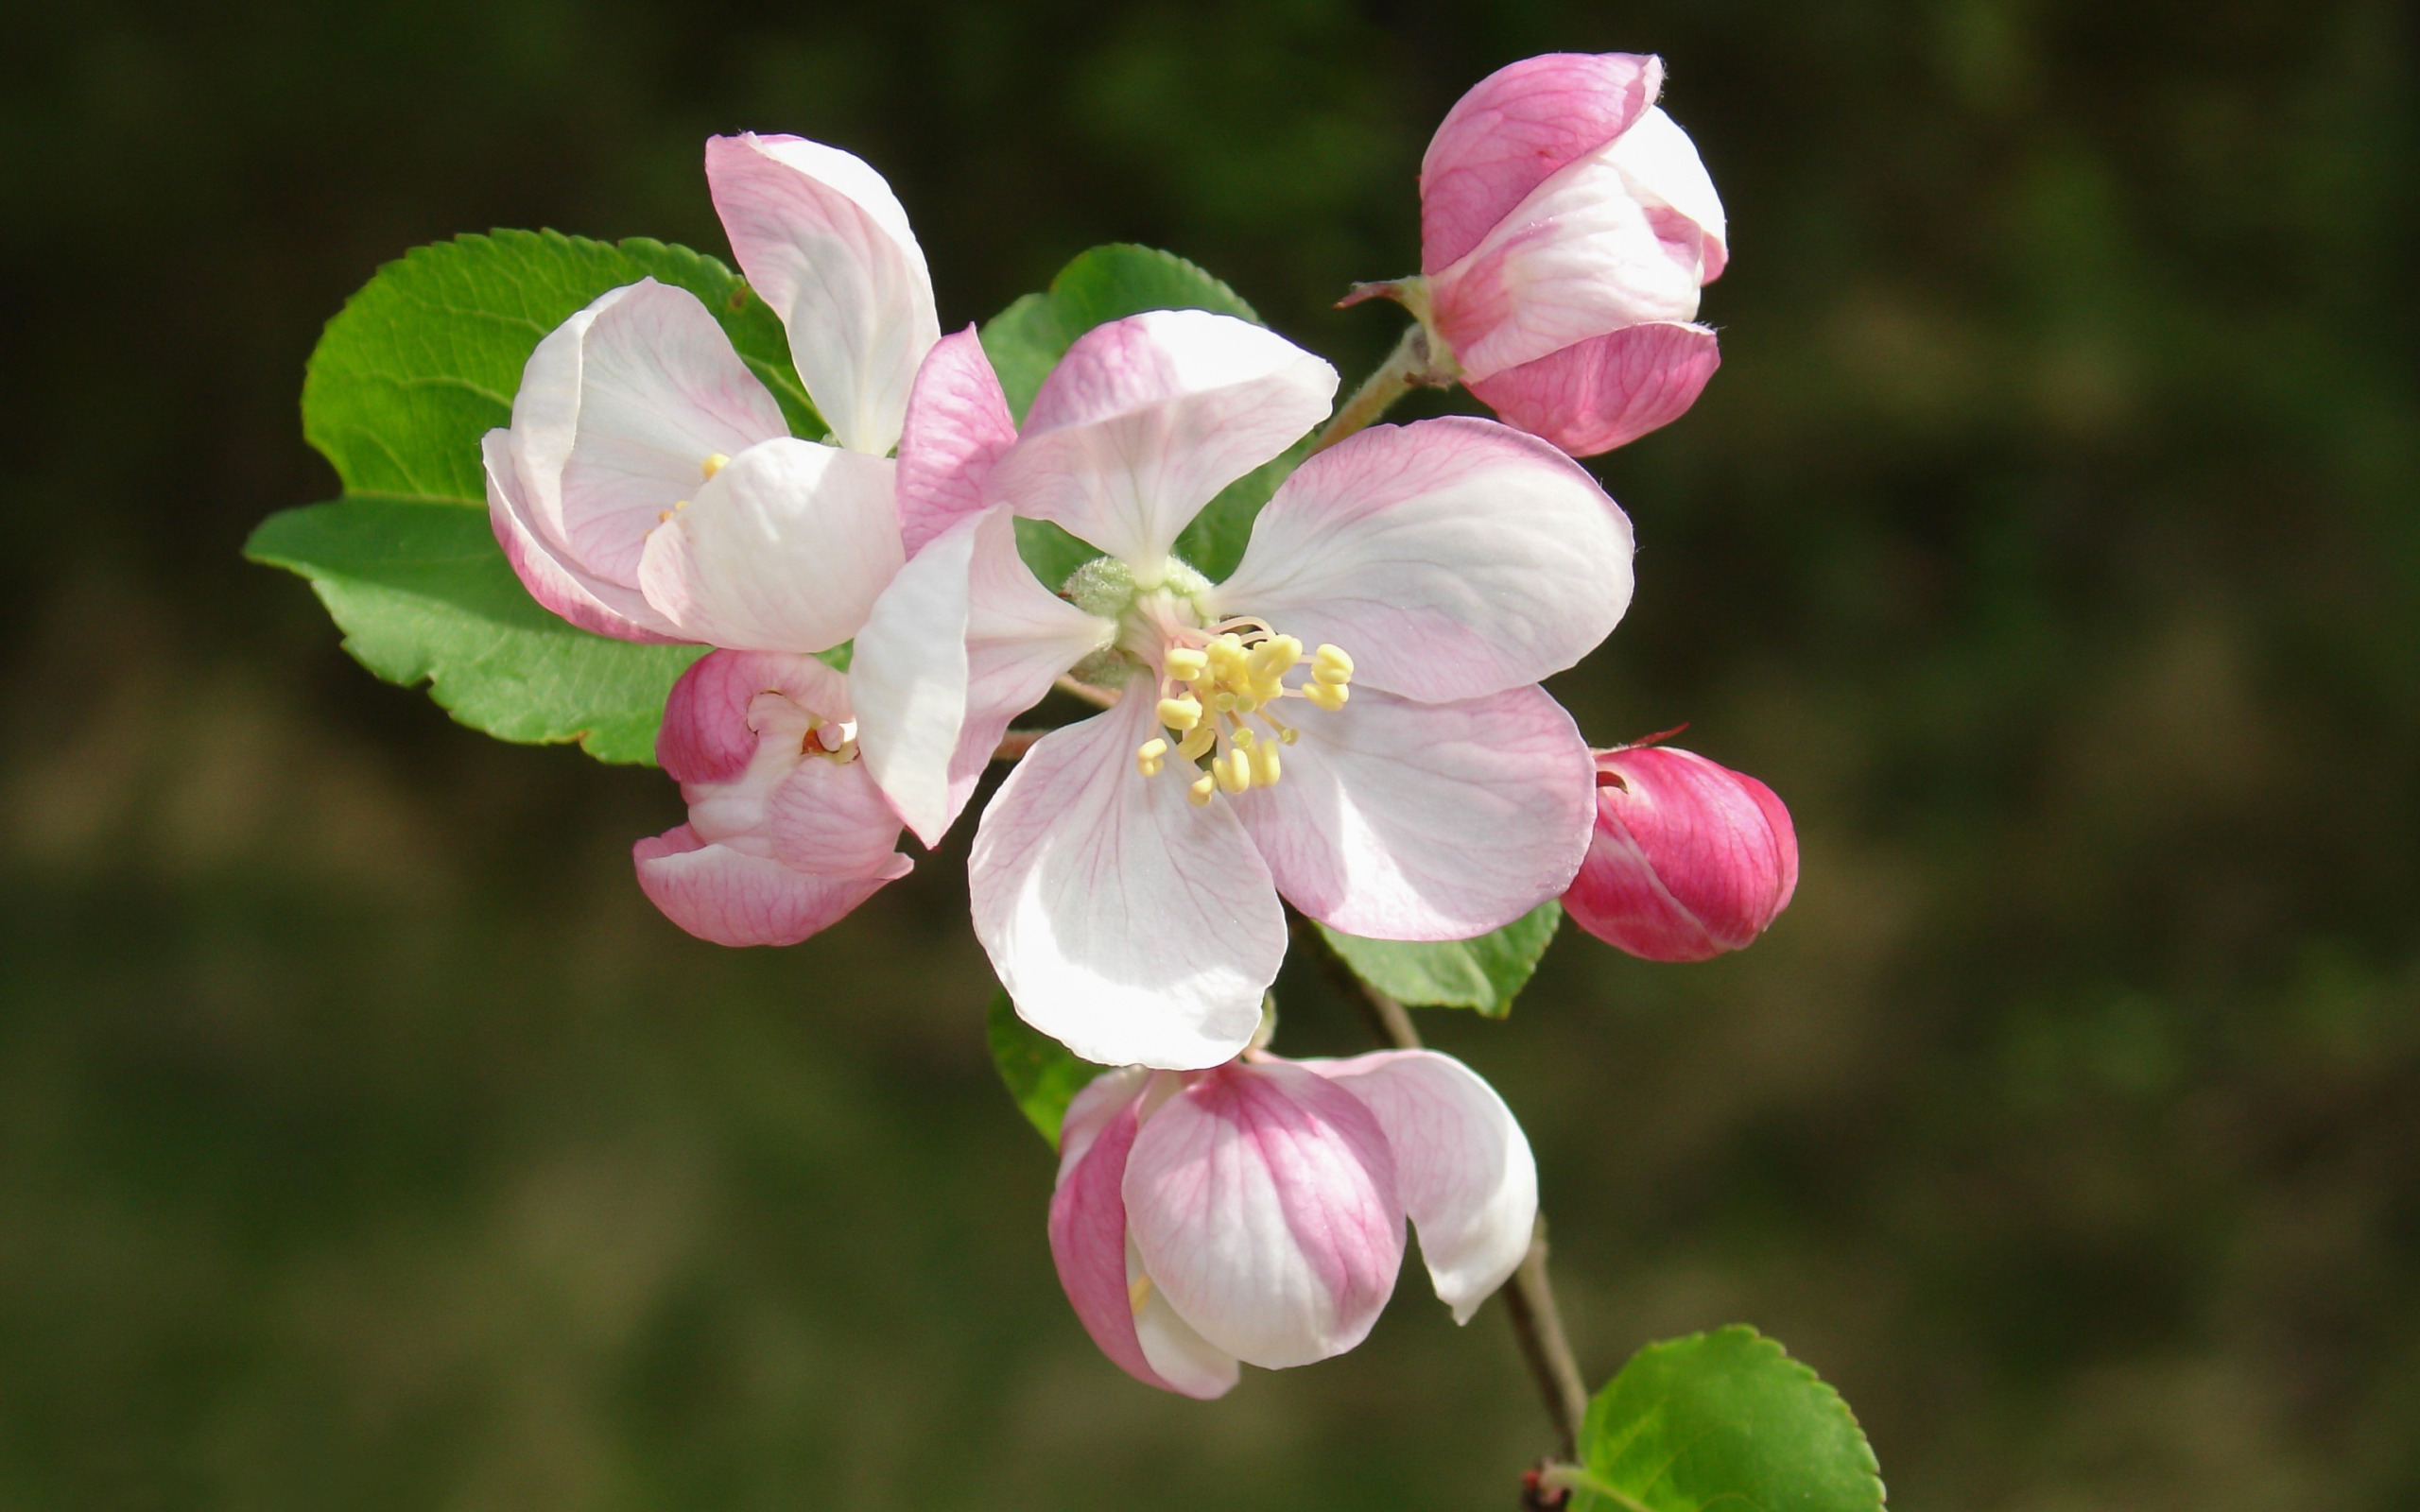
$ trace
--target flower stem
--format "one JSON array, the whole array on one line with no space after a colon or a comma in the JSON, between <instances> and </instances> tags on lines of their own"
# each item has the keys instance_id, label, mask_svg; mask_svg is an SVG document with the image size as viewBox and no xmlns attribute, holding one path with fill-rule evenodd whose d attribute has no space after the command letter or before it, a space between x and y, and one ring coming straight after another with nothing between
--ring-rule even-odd
<instances>
[{"instance_id":1,"label":"flower stem","mask_svg":"<svg viewBox=\"0 0 2420 1512\"><path fill-rule=\"evenodd\" d=\"M1386 360L1369 376L1338 411L1314 440L1309 453L1321 452L1373 423L1416 385L1441 381L1432 370L1430 343L1424 326L1416 320L1405 333Z\"/></svg>"},{"instance_id":2,"label":"flower stem","mask_svg":"<svg viewBox=\"0 0 2420 1512\"><path fill-rule=\"evenodd\" d=\"M1611 1502L1626 1512L1652 1512L1646 1504L1625 1492L1593 1476L1582 1466L1575 1464L1559 1464L1547 1467L1538 1476L1539 1485L1547 1488L1567 1491L1584 1491Z\"/></svg>"},{"instance_id":3,"label":"flower stem","mask_svg":"<svg viewBox=\"0 0 2420 1512\"><path fill-rule=\"evenodd\" d=\"M1507 1313L1566 1461L1576 1458L1579 1432L1587 1408L1587 1389L1564 1328L1548 1275L1546 1226L1542 1213L1536 1220L1528 1252L1504 1289ZM1317 955L1328 979L1362 1014L1377 1039L1398 1049L1421 1049L1424 1044L1405 1006L1362 980L1330 946L1310 920L1298 914L1293 919L1293 936Z\"/></svg>"}]
</instances>

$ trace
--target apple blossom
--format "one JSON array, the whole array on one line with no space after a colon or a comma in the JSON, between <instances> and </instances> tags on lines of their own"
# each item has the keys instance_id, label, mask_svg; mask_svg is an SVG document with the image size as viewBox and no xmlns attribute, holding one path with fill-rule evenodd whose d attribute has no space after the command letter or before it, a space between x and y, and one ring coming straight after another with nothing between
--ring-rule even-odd
<instances>
[{"instance_id":1,"label":"apple blossom","mask_svg":"<svg viewBox=\"0 0 2420 1512\"><path fill-rule=\"evenodd\" d=\"M1421 178L1423 282L1392 287L1429 326L1439 370L1456 373L1506 421L1581 456L1610 450L1678 418L1695 400L1719 363L1715 333L1694 322L1701 285L1720 276L1727 258L1722 206L1689 138L1655 104L1664 75L1653 56L1555 54L1523 60L1494 73L1462 95L1438 129L1424 158Z\"/></svg>"},{"instance_id":2,"label":"apple blossom","mask_svg":"<svg viewBox=\"0 0 2420 1512\"><path fill-rule=\"evenodd\" d=\"M1246 1045L1287 946L1281 894L1305 914L1354 935L1417 941L1470 937L1499 927L1564 890L1584 852L1593 803L1587 751L1568 715L1535 684L1600 643L1628 606L1632 548L1628 521L1586 472L1551 446L1488 421L1451 418L1366 431L1306 460L1261 510L1237 570L1216 585L1171 553L1181 530L1222 487L1280 453L1328 411L1334 369L1260 326L1201 311L1159 311L1104 324L1078 340L1045 382L1018 435L972 332L943 339L919 374L900 458L903 531L921 547L857 639L854 671L865 758L908 825L931 845L956 814L1005 724L1066 672L1118 696L1113 709L1046 735L1026 754L985 812L969 861L975 929L1023 1018L1088 1059L1184 1071L1222 1064ZM1015 558L1011 515L1055 521L1103 553L1053 597Z\"/></svg>"},{"instance_id":3,"label":"apple blossom","mask_svg":"<svg viewBox=\"0 0 2420 1512\"><path fill-rule=\"evenodd\" d=\"M1788 810L1765 783L1684 749L1640 745L1598 752L1598 818L1587 858L1562 902L1582 928L1634 955L1667 962L1697 961L1742 948L1767 928L1791 900L1798 875L1798 845Z\"/></svg>"},{"instance_id":4,"label":"apple blossom","mask_svg":"<svg viewBox=\"0 0 2420 1512\"><path fill-rule=\"evenodd\" d=\"M1069 1105L1049 1222L1050 1244L1063 1286L1088 1332L1115 1364L1146 1383L1197 1398L1218 1398L1236 1383L1239 1362L1278 1369L1327 1358L1358 1345L1393 1292L1409 1218L1436 1292L1461 1323L1515 1270L1530 1245L1536 1208L1535 1166L1524 1134L1497 1094L1458 1059L1419 1050L1381 1052L1341 1060L1289 1061L1257 1052L1214 1070L1185 1074L1132 1068L1100 1075Z\"/></svg>"}]
</instances>

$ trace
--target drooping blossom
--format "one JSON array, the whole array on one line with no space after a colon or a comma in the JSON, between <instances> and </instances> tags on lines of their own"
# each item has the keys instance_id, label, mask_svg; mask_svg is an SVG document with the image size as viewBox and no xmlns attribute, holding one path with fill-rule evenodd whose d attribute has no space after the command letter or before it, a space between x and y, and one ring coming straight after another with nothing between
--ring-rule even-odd
<instances>
[{"instance_id":1,"label":"drooping blossom","mask_svg":"<svg viewBox=\"0 0 2420 1512\"><path fill-rule=\"evenodd\" d=\"M1259 513L1237 570L1216 585L1171 553L1181 530L1222 487L1277 455L1327 413L1335 371L1267 330L1223 315L1161 311L1101 325L1077 341L1042 387L1019 435L972 332L943 339L919 375L901 453L901 510L914 558L857 639L854 675L865 757L903 817L929 845L949 824L1007 723L1066 672L1118 696L1109 711L1049 733L1027 753L986 810L969 859L975 929L1022 1016L1090 1060L1185 1071L1222 1064L1247 1044L1287 945L1280 894L1305 914L1354 935L1412 941L1470 937L1501 926L1564 889L1583 855L1593 814L1593 769L1570 717L1535 684L1601 642L1628 605L1632 549L1628 521L1585 472L1552 447L1491 421L1458 417L1366 431L1305 461ZM1053 521L1102 552L1054 596L1016 558L1011 515Z\"/></svg>"},{"instance_id":2,"label":"drooping blossom","mask_svg":"<svg viewBox=\"0 0 2420 1512\"><path fill-rule=\"evenodd\" d=\"M1597 824L1587 857L1562 902L1581 927L1630 954L1659 962L1698 961L1745 947L1767 928L1790 902L1798 877L1798 846L1788 809L1765 783L1691 752L1661 746L1638 746L1598 751Z\"/></svg>"},{"instance_id":3,"label":"drooping blossom","mask_svg":"<svg viewBox=\"0 0 2420 1512\"><path fill-rule=\"evenodd\" d=\"M1218 1398L1236 1383L1239 1361L1273 1369L1306 1364L1348 1350L1365 1337L1396 1283L1409 1218L1436 1292L1461 1323L1515 1270L1530 1244L1536 1207L1535 1163L1521 1129L1494 1090L1459 1061L1432 1051L1388 1051L1342 1060L1289 1061L1262 1054L1190 1074L1135 1068L1105 1074L1079 1093L1067 1111L1048 1235L1062 1284L1089 1334L1115 1363L1146 1383L1196 1398Z\"/></svg>"},{"instance_id":4,"label":"drooping blossom","mask_svg":"<svg viewBox=\"0 0 2420 1512\"><path fill-rule=\"evenodd\" d=\"M1723 208L1689 137L1654 103L1664 79L1661 60L1651 56L1553 54L1517 61L1482 79L1449 111L1425 155L1421 177L1424 289L1410 297L1473 391L1508 421L1581 456L1607 451L1677 419L1696 399L1720 362L1714 332L1695 323L1701 285L1719 277L1727 259Z\"/></svg>"},{"instance_id":5,"label":"drooping blossom","mask_svg":"<svg viewBox=\"0 0 2420 1512\"><path fill-rule=\"evenodd\" d=\"M914 372L939 334L925 264L898 202L874 170L845 152L795 137L744 135L710 139L704 155L710 188L743 272L784 322L800 379L831 433L831 444L791 437L778 404L694 294L649 280L606 292L544 338L527 362L510 425L484 439L492 523L510 561L538 601L582 627L623 639L716 645L674 689L658 753L691 802L690 821L635 849L641 885L678 924L731 945L792 942L832 921L910 864L891 851L900 827L858 763L847 680L811 656L851 639L905 559L891 461Z\"/></svg>"}]
</instances>

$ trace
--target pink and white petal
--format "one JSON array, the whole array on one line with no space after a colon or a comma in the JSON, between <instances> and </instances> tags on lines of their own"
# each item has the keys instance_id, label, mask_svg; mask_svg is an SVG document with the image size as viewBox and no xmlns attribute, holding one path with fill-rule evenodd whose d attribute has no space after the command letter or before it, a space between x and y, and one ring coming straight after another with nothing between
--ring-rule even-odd
<instances>
[{"instance_id":1,"label":"pink and white petal","mask_svg":"<svg viewBox=\"0 0 2420 1512\"><path fill-rule=\"evenodd\" d=\"M672 686L657 738L657 764L682 784L731 782L744 775L755 756L759 736L753 713L756 698L767 693L784 696L804 712L832 724L846 724L852 717L849 679L810 655L715 650L691 665Z\"/></svg>"},{"instance_id":2,"label":"pink and white petal","mask_svg":"<svg viewBox=\"0 0 2420 1512\"><path fill-rule=\"evenodd\" d=\"M1558 171L1463 259L1429 280L1434 318L1467 378L1483 379L1577 343L1634 323L1690 320L1697 314L1704 239L1688 220L1639 198L1616 156L1619 141Z\"/></svg>"},{"instance_id":3,"label":"pink and white petal","mask_svg":"<svg viewBox=\"0 0 2420 1512\"><path fill-rule=\"evenodd\" d=\"M1568 714L1541 689L1531 686L1451 703L1425 704L1357 687L1351 701L1338 713L1308 712L1298 721L1299 740L1284 751L1283 781L1230 799L1285 896L1305 915L1348 933L1373 938L1428 941L1468 938L1501 927L1565 889L1585 855L1596 819L1594 760Z\"/></svg>"},{"instance_id":4,"label":"pink and white petal","mask_svg":"<svg viewBox=\"0 0 2420 1512\"><path fill-rule=\"evenodd\" d=\"M1354 657L1356 684L1429 701L1477 696L1521 686L1575 664L1613 630L1632 598L1634 547L1629 521L1588 472L1551 446L1491 421L1453 416L1402 426L1374 426L1312 456L1288 477L1258 517L1237 572L1212 592L1218 614L1256 614L1311 645L1332 642Z\"/></svg>"},{"instance_id":5,"label":"pink and white petal","mask_svg":"<svg viewBox=\"0 0 2420 1512\"><path fill-rule=\"evenodd\" d=\"M1405 1219L1388 1140L1368 1106L1338 1086L1288 1063L1264 1062L1226 1067L1196 1081L1146 1121L1129 1154L1123 1186L1129 1233L1154 1286L1181 1317L1213 1346L1252 1365L1282 1369L1349 1350L1364 1337L1392 1293L1402 1258Z\"/></svg>"},{"instance_id":6,"label":"pink and white petal","mask_svg":"<svg viewBox=\"0 0 2420 1512\"><path fill-rule=\"evenodd\" d=\"M1105 1070L1072 1096L1063 1117L1059 1144L1060 1161L1055 1189L1063 1189L1096 1140L1144 1093L1154 1075L1164 1075L1140 1066ZM1115 1162L1122 1173L1124 1155L1118 1154ZM1123 1216L1121 1211L1119 1225L1122 1244Z\"/></svg>"},{"instance_id":7,"label":"pink and white petal","mask_svg":"<svg viewBox=\"0 0 2420 1512\"><path fill-rule=\"evenodd\" d=\"M1656 99L1663 80L1661 59L1641 55L1542 55L1509 64L1474 85L1448 112L1426 151L1421 171L1423 272L1431 274L1462 257L1554 171L1621 134Z\"/></svg>"},{"instance_id":8,"label":"pink and white petal","mask_svg":"<svg viewBox=\"0 0 2420 1512\"><path fill-rule=\"evenodd\" d=\"M985 514L959 520L908 564L882 595L855 644L852 678L859 708L859 743L868 763L900 814L928 847L936 844L962 809L1010 721L1041 699L1056 677L1114 637L1115 625L1076 609L1043 588L1016 555L1012 518L1000 507Z\"/></svg>"},{"instance_id":9,"label":"pink and white petal","mask_svg":"<svg viewBox=\"0 0 2420 1512\"><path fill-rule=\"evenodd\" d=\"M1650 321L1566 347L1547 356L1467 384L1470 389L1512 425L1541 438L1573 456L1589 456L1618 447L1680 418L1693 404L1720 363L1715 332L1703 325Z\"/></svg>"},{"instance_id":10,"label":"pink and white petal","mask_svg":"<svg viewBox=\"0 0 2420 1512\"><path fill-rule=\"evenodd\" d=\"M1710 283L1720 276L1728 260L1726 217L1719 194L1690 137L1663 110L1650 109L1614 144L1611 156L1621 169L1634 194L1649 204L1668 210L1687 221L1689 230L1669 226L1664 232L1668 240L1684 241L1692 230L1703 241L1697 253L1701 263L1700 283Z\"/></svg>"},{"instance_id":11,"label":"pink and white petal","mask_svg":"<svg viewBox=\"0 0 2420 1512\"><path fill-rule=\"evenodd\" d=\"M1054 521L1098 548L1150 572L1159 568L1183 527L1226 485L1277 455L1327 415L1339 382L1334 368L1266 329L1229 316L1190 310L1150 312L1101 325L1079 338L1043 384L1028 415L1021 438L991 473L990 497L1008 501L1019 515Z\"/></svg>"},{"instance_id":12,"label":"pink and white petal","mask_svg":"<svg viewBox=\"0 0 2420 1512\"><path fill-rule=\"evenodd\" d=\"M1233 814L1218 804L1196 810L1177 769L1146 779L1135 770L1134 751L1155 730L1150 699L1141 697L1046 736L1020 761L983 816L968 862L974 929L1023 1018L1087 1060L1187 1071L1219 1065L1242 1051L1259 1022L1262 998L1284 955L1287 927L1270 876Z\"/></svg>"},{"instance_id":13,"label":"pink and white petal","mask_svg":"<svg viewBox=\"0 0 2420 1512\"><path fill-rule=\"evenodd\" d=\"M838 444L867 455L883 456L898 442L914 374L940 334L927 266L902 208L881 175L848 152L792 136L746 134L708 139L704 160L712 196L738 262L752 284L782 318L802 381Z\"/></svg>"},{"instance_id":14,"label":"pink and white petal","mask_svg":"<svg viewBox=\"0 0 2420 1512\"><path fill-rule=\"evenodd\" d=\"M1374 1114L1393 1155L1401 1201L1415 1230L1435 1292L1461 1324L1514 1272L1530 1245L1537 1207L1536 1165L1526 1136L1497 1092L1461 1061L1431 1050L1380 1052L1340 1060L1308 1060L1299 1064L1355 1093Z\"/></svg>"},{"instance_id":15,"label":"pink and white petal","mask_svg":"<svg viewBox=\"0 0 2420 1512\"><path fill-rule=\"evenodd\" d=\"M975 327L944 337L928 352L917 373L899 446L897 488L904 545L910 558L959 519L984 507L984 486L993 466L1016 439L1017 430L999 382L983 351Z\"/></svg>"},{"instance_id":16,"label":"pink and white petal","mask_svg":"<svg viewBox=\"0 0 2420 1512\"><path fill-rule=\"evenodd\" d=\"M739 454L648 540L638 579L651 605L696 639L729 648L805 652L821 651L849 639L863 626L876 597L902 564L891 461L784 437Z\"/></svg>"},{"instance_id":17,"label":"pink and white petal","mask_svg":"<svg viewBox=\"0 0 2420 1512\"><path fill-rule=\"evenodd\" d=\"M564 541L561 505L561 477L577 438L584 344L595 318L638 286L632 284L607 290L542 338L527 360L511 405L511 454L520 474L529 519L538 536L560 552Z\"/></svg>"},{"instance_id":18,"label":"pink and white petal","mask_svg":"<svg viewBox=\"0 0 2420 1512\"><path fill-rule=\"evenodd\" d=\"M1126 1248L1130 1292L1139 1291L1143 1299L1133 1310L1132 1323L1142 1353L1156 1374L1169 1383L1171 1389L1200 1400L1214 1400L1236 1385L1240 1375L1238 1359L1209 1342L1176 1312L1155 1283L1137 1287L1149 1278L1131 1238Z\"/></svg>"},{"instance_id":19,"label":"pink and white petal","mask_svg":"<svg viewBox=\"0 0 2420 1512\"><path fill-rule=\"evenodd\" d=\"M496 428L481 438L492 529L510 565L532 596L544 608L581 628L612 638L648 644L672 644L686 640L632 588L591 578L562 559L539 532L512 458L510 432Z\"/></svg>"},{"instance_id":20,"label":"pink and white petal","mask_svg":"<svg viewBox=\"0 0 2420 1512\"><path fill-rule=\"evenodd\" d=\"M641 890L676 924L700 938L730 947L793 944L838 921L895 876L825 877L798 872L772 858L741 850L729 844L702 842L691 827L685 824L656 837L637 841L632 851Z\"/></svg>"},{"instance_id":21,"label":"pink and white petal","mask_svg":"<svg viewBox=\"0 0 2420 1512\"><path fill-rule=\"evenodd\" d=\"M810 754L772 792L768 802L764 836L770 842L775 858L798 870L833 877L878 876L889 881L907 874L913 863L895 850L902 824L861 762Z\"/></svg>"}]
</instances>

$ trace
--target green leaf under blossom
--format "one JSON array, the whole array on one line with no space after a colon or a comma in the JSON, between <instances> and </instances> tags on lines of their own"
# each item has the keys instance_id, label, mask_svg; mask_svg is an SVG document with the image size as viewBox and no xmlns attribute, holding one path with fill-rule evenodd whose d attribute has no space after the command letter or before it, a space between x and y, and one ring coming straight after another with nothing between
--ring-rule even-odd
<instances>
[{"instance_id":1,"label":"green leaf under blossom","mask_svg":"<svg viewBox=\"0 0 2420 1512\"><path fill-rule=\"evenodd\" d=\"M1077 1093L1108 1068L1077 1058L1061 1044L1025 1022L1016 1013L1006 989L995 989L987 1013L987 1039L997 1072L1021 1111L1056 1150L1066 1108Z\"/></svg>"},{"instance_id":2,"label":"green leaf under blossom","mask_svg":"<svg viewBox=\"0 0 2420 1512\"><path fill-rule=\"evenodd\" d=\"M1886 1497L1874 1453L1844 1400L1812 1370L1754 1330L1737 1325L1648 1346L1591 1401L1581 1435L1579 1473L1563 1472L1575 1486L1569 1512L1879 1512Z\"/></svg>"},{"instance_id":3,"label":"green leaf under blossom","mask_svg":"<svg viewBox=\"0 0 2420 1512\"><path fill-rule=\"evenodd\" d=\"M599 637L575 627L531 600L495 545L486 514L446 502L357 493L337 502L278 513L257 527L245 550L250 558L302 574L346 635L345 649L381 679L406 685L427 679L436 701L462 722L509 741L579 741L590 754L607 762L652 762L656 730L670 685L706 648L694 645L641 645Z\"/></svg>"},{"instance_id":4,"label":"green leaf under blossom","mask_svg":"<svg viewBox=\"0 0 2420 1512\"><path fill-rule=\"evenodd\" d=\"M605 291L649 277L696 293L777 401L794 433L814 437L824 431L794 371L781 322L735 273L709 255L643 238L610 244L549 232L501 231L420 248L383 268L329 324L309 363L302 400L304 435L334 465L347 494L340 502L275 515L255 533L247 555L306 576L346 636L346 646L377 676L406 684L428 679L437 701L463 722L510 741L578 741L603 761L649 762L665 691L703 648L636 645L579 630L530 600L505 561L488 525L479 438L507 423L527 358L545 335Z\"/></svg>"},{"instance_id":5,"label":"green leaf under blossom","mask_svg":"<svg viewBox=\"0 0 2420 1512\"><path fill-rule=\"evenodd\" d=\"M1154 309L1202 309L1261 323L1253 308L1221 281L1175 254L1130 244L1113 244L1091 249L1071 261L1054 279L1048 292L1023 296L985 325L979 335L1014 414L1021 422L1046 377L1077 338L1099 324ZM1215 579L1225 577L1239 560L1256 513L1301 458L1300 446L1228 487L1206 507L1178 541L1176 554ZM1055 589L1078 566L1099 554L1052 523L1020 521L1019 550L1037 576Z\"/></svg>"},{"instance_id":6,"label":"green leaf under blossom","mask_svg":"<svg viewBox=\"0 0 2420 1512\"><path fill-rule=\"evenodd\" d=\"M1406 1005L1468 1007L1495 1019L1507 1015L1516 995L1530 979L1564 918L1559 902L1550 900L1524 917L1490 934L1462 941L1413 943L1367 939L1319 926L1327 942L1362 979Z\"/></svg>"}]
</instances>

